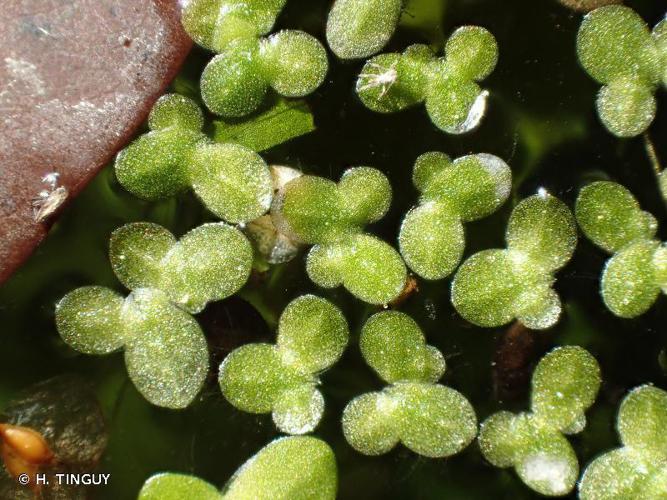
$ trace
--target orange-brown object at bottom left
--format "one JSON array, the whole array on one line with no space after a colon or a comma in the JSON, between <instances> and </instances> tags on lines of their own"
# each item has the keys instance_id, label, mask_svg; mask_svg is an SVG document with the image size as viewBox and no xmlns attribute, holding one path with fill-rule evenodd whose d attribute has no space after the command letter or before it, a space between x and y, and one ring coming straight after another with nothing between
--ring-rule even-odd
<instances>
[{"instance_id":1,"label":"orange-brown object at bottom left","mask_svg":"<svg viewBox=\"0 0 667 500\"><path fill-rule=\"evenodd\" d=\"M30 428L0 423L0 457L7 471L15 478L19 479L24 475L28 475L25 483L30 485L33 490L40 489L35 477L41 466L51 465L54 460L54 455L43 436L36 431Z\"/></svg>"}]
</instances>

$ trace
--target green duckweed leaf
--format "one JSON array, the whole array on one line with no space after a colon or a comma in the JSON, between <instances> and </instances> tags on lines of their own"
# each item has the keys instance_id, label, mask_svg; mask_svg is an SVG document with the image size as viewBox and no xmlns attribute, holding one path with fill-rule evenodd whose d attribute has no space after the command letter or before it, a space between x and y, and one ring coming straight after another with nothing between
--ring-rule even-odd
<instances>
[{"instance_id":1,"label":"green duckweed leaf","mask_svg":"<svg viewBox=\"0 0 667 500\"><path fill-rule=\"evenodd\" d=\"M375 370L382 379L389 383L393 383L401 381L425 381L435 383L445 372L445 360L441 353L435 349L427 349L425 338L417 323L408 315L400 312L387 311L378 313L370 317L363 327L359 342L361 351L368 365Z\"/></svg>"},{"instance_id":2,"label":"green duckweed leaf","mask_svg":"<svg viewBox=\"0 0 667 500\"><path fill-rule=\"evenodd\" d=\"M584 500L609 500L617 498L626 498L657 499L664 498L667 484L667 439L664 432L667 421L667 392L650 385L645 385L633 389L622 402L618 414L617 427L623 446L597 457L586 469L580 483L580 497Z\"/></svg>"},{"instance_id":3,"label":"green duckweed leaf","mask_svg":"<svg viewBox=\"0 0 667 500\"><path fill-rule=\"evenodd\" d=\"M594 357L583 348L576 346L566 346L555 349L542 358L535 370L532 380L532 395L531 402L532 410L550 426L562 431L572 426L580 417L594 402L598 393L601 382L600 368Z\"/></svg>"},{"instance_id":4,"label":"green duckweed leaf","mask_svg":"<svg viewBox=\"0 0 667 500\"><path fill-rule=\"evenodd\" d=\"M222 496L216 487L196 477L184 474L168 473L162 473L153 476L146 481L139 493L137 500L180 500L184 498L192 498L198 500L221 500Z\"/></svg>"},{"instance_id":5,"label":"green duckweed leaf","mask_svg":"<svg viewBox=\"0 0 667 500\"><path fill-rule=\"evenodd\" d=\"M616 252L626 245L638 239L650 239L654 237L657 227L656 222L652 215L641 210L637 201L631 193L623 186L613 182L601 181L589 184L582 189L577 199L575 211L577 221L585 235L594 243L609 253Z\"/></svg>"},{"instance_id":6,"label":"green duckweed leaf","mask_svg":"<svg viewBox=\"0 0 667 500\"><path fill-rule=\"evenodd\" d=\"M343 59L355 59L367 57L376 53L385 46L394 33L400 17L402 5L401 0L336 0L329 13L326 29L327 41L332 51L339 57Z\"/></svg>"},{"instance_id":7,"label":"green duckweed leaf","mask_svg":"<svg viewBox=\"0 0 667 500\"><path fill-rule=\"evenodd\" d=\"M596 102L597 111L601 121L610 132L619 137L633 137L639 135L647 129L655 117L657 106L656 100L650 87L637 82L630 77L619 77L601 89Z\"/></svg>"},{"instance_id":8,"label":"green duckweed leaf","mask_svg":"<svg viewBox=\"0 0 667 500\"><path fill-rule=\"evenodd\" d=\"M465 397L453 389L440 385L409 382L402 382L388 389L401 403L397 412L397 423L402 443L417 454L434 458L454 455L461 451L471 443L477 434L477 420L473 407Z\"/></svg>"},{"instance_id":9,"label":"green duckweed leaf","mask_svg":"<svg viewBox=\"0 0 667 500\"><path fill-rule=\"evenodd\" d=\"M213 58L203 71L200 82L202 99L210 111L224 117L242 117L252 112L258 108L264 99L268 88L268 84L261 74L261 67L258 55L260 42L254 41L235 45Z\"/></svg>"},{"instance_id":10,"label":"green duckweed leaf","mask_svg":"<svg viewBox=\"0 0 667 500\"><path fill-rule=\"evenodd\" d=\"M274 405L281 393L291 386L297 384L300 380L297 374L286 368L282 363L280 355L276 347L269 344L248 344L235 350L227 356L220 366L219 375L219 383L224 396L235 407L243 411L253 413L267 413L272 411Z\"/></svg>"},{"instance_id":11,"label":"green duckweed leaf","mask_svg":"<svg viewBox=\"0 0 667 500\"><path fill-rule=\"evenodd\" d=\"M345 259L346 253L343 245L314 245L307 255L306 266L307 273L311 280L318 285L325 288L333 288L343 285L343 280L342 269L345 264Z\"/></svg>"},{"instance_id":12,"label":"green duckweed leaf","mask_svg":"<svg viewBox=\"0 0 667 500\"><path fill-rule=\"evenodd\" d=\"M401 54L394 53L384 54L374 57L366 63L357 80L356 90L361 100L369 109L384 113L395 112L423 102L432 121L439 129L451 134L460 134L468 132L478 126L486 111L488 92L481 89L477 82L489 75L496 65L498 48L494 36L482 27L464 26L454 32L447 43L445 56L436 58L429 48L423 45L412 45Z\"/></svg>"},{"instance_id":13,"label":"green duckweed leaf","mask_svg":"<svg viewBox=\"0 0 667 500\"><path fill-rule=\"evenodd\" d=\"M515 414L504 411L491 415L481 426L479 441L481 452L487 460L497 467L514 467L521 480L534 491L547 496L560 496L568 494L575 486L580 471L576 454L564 434L581 432L586 424L584 412L593 404L600 386L600 375L598 363L588 352L578 346L557 347L541 359L533 375L531 405L533 411Z\"/></svg>"},{"instance_id":14,"label":"green duckweed leaf","mask_svg":"<svg viewBox=\"0 0 667 500\"><path fill-rule=\"evenodd\" d=\"M651 240L639 240L623 248L607 262L601 278L601 293L606 306L616 315L625 318L631 318L641 315L651 308L660 293L660 286L657 282L653 267L653 258L659 247L659 243Z\"/></svg>"},{"instance_id":15,"label":"green duckweed leaf","mask_svg":"<svg viewBox=\"0 0 667 500\"><path fill-rule=\"evenodd\" d=\"M221 218L233 223L245 222L255 219L265 213L270 207L273 189L271 176L267 165L261 157L249 148L236 144L211 144L198 147L191 158L190 175L193 189L209 210Z\"/></svg>"},{"instance_id":16,"label":"green duckweed leaf","mask_svg":"<svg viewBox=\"0 0 667 500\"><path fill-rule=\"evenodd\" d=\"M387 212L391 203L392 191L388 178L379 170L369 167L356 167L346 170L338 184L338 192L341 199L341 207L345 214L345 218L361 224L373 223L381 219Z\"/></svg>"},{"instance_id":17,"label":"green duckweed leaf","mask_svg":"<svg viewBox=\"0 0 667 500\"><path fill-rule=\"evenodd\" d=\"M125 332L123 323L121 319L121 310L123 306L123 298L115 292L105 287L89 286L76 289L64 296L58 303L56 307L55 317L57 328L63 340L73 348L86 354L108 354L121 348L125 340Z\"/></svg>"},{"instance_id":18,"label":"green duckweed leaf","mask_svg":"<svg viewBox=\"0 0 667 500\"><path fill-rule=\"evenodd\" d=\"M622 442L625 446L639 450L645 455L654 455L658 457L667 458L667 436L664 431L667 427L667 391L648 385L644 385L631 391L622 402L618 415L617 428Z\"/></svg>"},{"instance_id":19,"label":"green duckweed leaf","mask_svg":"<svg viewBox=\"0 0 667 500\"><path fill-rule=\"evenodd\" d=\"M445 49L446 56L445 61L455 74L478 81L483 80L493 72L498 60L498 47L494 36L486 29L476 26L466 26L456 29L447 42Z\"/></svg>"},{"instance_id":20,"label":"green duckweed leaf","mask_svg":"<svg viewBox=\"0 0 667 500\"><path fill-rule=\"evenodd\" d=\"M361 453L373 456L380 455L388 452L400 442L399 430L395 424L396 414L398 406L394 398L382 392L375 392L360 395L351 401L344 410L342 419L343 433L348 443L355 449Z\"/></svg>"},{"instance_id":21,"label":"green duckweed leaf","mask_svg":"<svg viewBox=\"0 0 667 500\"><path fill-rule=\"evenodd\" d=\"M126 337L125 359L129 376L141 394L151 403L163 407L177 409L184 408L190 404L199 392L208 373L209 359L207 342L197 322L191 315L170 303L168 297L162 292L152 289L139 289L132 292L124 302L121 317L127 331L132 333Z\"/></svg>"},{"instance_id":22,"label":"green duckweed leaf","mask_svg":"<svg viewBox=\"0 0 667 500\"><path fill-rule=\"evenodd\" d=\"M276 102L267 110L251 118L239 120L230 119L213 121L214 130L213 135L215 142L226 143L236 143L258 152L267 150L273 147L314 131L315 127L312 114L307 104L302 101L277 98Z\"/></svg>"},{"instance_id":23,"label":"green duckweed leaf","mask_svg":"<svg viewBox=\"0 0 667 500\"><path fill-rule=\"evenodd\" d=\"M328 62L325 49L316 38L302 31L283 30L263 40L260 47L260 54L265 76L271 86L279 94L288 97L302 97L311 93L321 85L328 70Z\"/></svg>"},{"instance_id":24,"label":"green duckweed leaf","mask_svg":"<svg viewBox=\"0 0 667 500\"><path fill-rule=\"evenodd\" d=\"M656 48L648 27L642 18L629 7L614 5L599 8L585 16L577 36L577 52L582 66L597 81L604 84L610 83L619 76L627 74L631 71L647 82L654 82L656 78L657 55ZM632 61L631 67L628 61Z\"/></svg>"},{"instance_id":25,"label":"green duckweed leaf","mask_svg":"<svg viewBox=\"0 0 667 500\"><path fill-rule=\"evenodd\" d=\"M334 453L326 443L318 439L310 437L288 437L275 440L258 452L237 471L223 490L224 500L243 500L247 499L268 500L335 500L337 489L337 468Z\"/></svg>"},{"instance_id":26,"label":"green duckweed leaf","mask_svg":"<svg viewBox=\"0 0 667 500\"><path fill-rule=\"evenodd\" d=\"M254 413L273 413L273 420L281 431L292 434L302 434L312 431L318 424L324 409L324 399L316 387L319 373L331 367L341 355L347 343L349 334L347 323L340 310L326 300L310 295L306 295L293 300L286 308L280 318L277 344L249 344L235 350L220 364L219 381L223 395L230 403L241 410Z\"/></svg>"},{"instance_id":27,"label":"green duckweed leaf","mask_svg":"<svg viewBox=\"0 0 667 500\"><path fill-rule=\"evenodd\" d=\"M150 287L159 288L164 270L163 265L163 260L169 251L176 243L176 239L168 230L157 224L142 222L125 224L113 232L110 239L110 259L114 272L120 281L129 289Z\"/></svg>"},{"instance_id":28,"label":"green duckweed leaf","mask_svg":"<svg viewBox=\"0 0 667 500\"><path fill-rule=\"evenodd\" d=\"M348 291L361 300L373 304L383 305L387 304L399 296L405 286L407 273L404 263L396 250L385 242L371 235L359 234L352 238L346 250L346 254L341 271L343 285Z\"/></svg>"},{"instance_id":29,"label":"green duckweed leaf","mask_svg":"<svg viewBox=\"0 0 667 500\"><path fill-rule=\"evenodd\" d=\"M399 235L399 243L400 251L408 267L423 278L431 280L441 279L452 273L460 262L465 246L465 238L463 225L461 219L445 204L434 202L430 202L411 209L406 215L402 223Z\"/></svg>"},{"instance_id":30,"label":"green duckweed leaf","mask_svg":"<svg viewBox=\"0 0 667 500\"><path fill-rule=\"evenodd\" d=\"M197 143L206 139L201 132L175 127L153 131L143 135L138 138L118 154L115 161L115 173L122 186L136 196L149 200L156 200L171 196L185 190L189 185L187 169L186 165Z\"/></svg>"},{"instance_id":31,"label":"green duckweed leaf","mask_svg":"<svg viewBox=\"0 0 667 500\"><path fill-rule=\"evenodd\" d=\"M324 399L320 391L313 387L304 384L292 389L286 390L281 393L274 404L272 418L277 428L286 433L298 435L308 433L315 429L322 417L325 404Z\"/></svg>"},{"instance_id":32,"label":"green duckweed leaf","mask_svg":"<svg viewBox=\"0 0 667 500\"><path fill-rule=\"evenodd\" d=\"M487 216L496 211L507 199L511 190L511 169L500 157L484 153L464 156L457 159L452 163L445 154L439 162L439 153L426 153L418 158L415 165L415 177L421 185L422 201L436 201L446 204L466 222L476 220ZM432 166L421 166L422 162Z\"/></svg>"},{"instance_id":33,"label":"green duckweed leaf","mask_svg":"<svg viewBox=\"0 0 667 500\"><path fill-rule=\"evenodd\" d=\"M290 302L281 315L278 330L277 345L284 364L292 367L297 371L304 374L310 374L317 373L330 367L340 358L348 342L349 332L347 322L339 309L327 300L313 295L304 295Z\"/></svg>"},{"instance_id":34,"label":"green duckweed leaf","mask_svg":"<svg viewBox=\"0 0 667 500\"><path fill-rule=\"evenodd\" d=\"M202 111L196 103L187 97L177 94L166 94L159 98L151 110L148 120L148 125L151 130L162 130L172 127L197 131L201 131L204 124L204 119Z\"/></svg>"},{"instance_id":35,"label":"green duckweed leaf","mask_svg":"<svg viewBox=\"0 0 667 500\"><path fill-rule=\"evenodd\" d=\"M506 238L509 249L519 251L528 259L550 271L558 269L565 265L571 258L577 243L577 234L575 222L571 212L565 204L558 199L550 195L541 193L525 199L516 206L510 218L506 233Z\"/></svg>"},{"instance_id":36,"label":"green duckweed leaf","mask_svg":"<svg viewBox=\"0 0 667 500\"><path fill-rule=\"evenodd\" d=\"M652 33L654 39L657 47L658 53L662 58L663 73L662 78L663 86L667 87L667 20L664 19L656 25Z\"/></svg>"},{"instance_id":37,"label":"green duckweed leaf","mask_svg":"<svg viewBox=\"0 0 667 500\"><path fill-rule=\"evenodd\" d=\"M251 246L246 237L236 228L223 223L208 223L194 229L185 235L172 248L164 259L163 276L165 287L174 302L193 312L199 312L207 302L221 300L235 293L245 284L250 274L253 255Z\"/></svg>"}]
</instances>

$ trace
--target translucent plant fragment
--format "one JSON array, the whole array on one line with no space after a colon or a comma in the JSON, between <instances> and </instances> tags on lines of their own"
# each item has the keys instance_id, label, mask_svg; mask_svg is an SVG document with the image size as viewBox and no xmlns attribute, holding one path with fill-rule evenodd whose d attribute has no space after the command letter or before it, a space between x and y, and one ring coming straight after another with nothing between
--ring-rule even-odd
<instances>
[{"instance_id":1,"label":"translucent plant fragment","mask_svg":"<svg viewBox=\"0 0 667 500\"><path fill-rule=\"evenodd\" d=\"M120 281L132 291L126 298L108 288L95 286L82 287L67 294L56 306L56 324L62 339L73 348L83 353L101 355L124 348L128 374L141 394L153 404L170 408L187 407L200 390L208 371L208 349L206 340L197 322L191 315L202 310L207 302L224 299L239 290L248 278L252 262L252 249L249 242L238 229L223 223L205 224L189 232L177 241L170 232L158 225L150 223L133 223L121 227L111 235L110 256L113 269Z\"/></svg>"},{"instance_id":2,"label":"translucent plant fragment","mask_svg":"<svg viewBox=\"0 0 667 500\"><path fill-rule=\"evenodd\" d=\"M479 125L485 113L488 94L478 84L493 72L498 58L498 47L494 36L484 28L476 26L465 26L457 29L446 43L444 56L438 57L426 45L411 45L402 53L386 53L371 58L364 66L357 80L356 91L364 105L374 111L384 113L396 112L424 102L433 124L443 131L452 134L461 134L472 130Z\"/></svg>"},{"instance_id":3,"label":"translucent plant fragment","mask_svg":"<svg viewBox=\"0 0 667 500\"><path fill-rule=\"evenodd\" d=\"M343 59L355 59L368 57L380 51L387 43L394 33L401 14L403 0L336 0L331 9L327 20L326 33L327 41L332 51L339 57Z\"/></svg>"},{"instance_id":4,"label":"translucent plant fragment","mask_svg":"<svg viewBox=\"0 0 667 500\"><path fill-rule=\"evenodd\" d=\"M372 316L363 327L360 339L360 347L365 360L388 385L383 390L358 396L347 405L343 413L343 432L349 444L359 452L368 455L378 455L386 453L400 443L416 453L429 457L446 457L458 453L470 444L477 434L477 420L474 410L468 400L456 390L437 383L445 371L445 359L435 347L426 344L425 338L420 328L410 316L399 312L381 312Z\"/></svg>"},{"instance_id":5,"label":"translucent plant fragment","mask_svg":"<svg viewBox=\"0 0 667 500\"><path fill-rule=\"evenodd\" d=\"M197 104L185 97L175 94L168 94L159 99L151 112L148 122L151 131L141 136L118 154L115 163L115 169L119 182L129 191L141 198L155 200L171 196L190 187L209 210L222 219L232 223L247 222L260 216L268 210L272 199L271 178L268 167L262 158L255 152L247 147L232 143L212 143L201 131L203 124L203 115Z\"/></svg>"},{"instance_id":6,"label":"translucent plant fragment","mask_svg":"<svg viewBox=\"0 0 667 500\"><path fill-rule=\"evenodd\" d=\"M654 303L662 291L667 290L667 248L655 238L657 227L656 219L649 213L642 210L633 195L624 187L614 182L600 181L586 186L582 189L577 200L575 213L578 222L584 234L595 244L613 256L606 263L601 279L601 295L607 307L618 316L626 318L636 317L646 312Z\"/></svg>"},{"instance_id":7,"label":"translucent plant fragment","mask_svg":"<svg viewBox=\"0 0 667 500\"><path fill-rule=\"evenodd\" d=\"M565 204L541 189L537 194L523 200L513 210L506 231L507 248L480 251L469 258L458 268L452 284L452 302L457 311L467 320L479 326L490 327L500 326L517 319L529 329L544 329L553 326L559 319L561 312L560 298L552 287L555 280L554 273L568 262L576 248L577 236L574 218Z\"/></svg>"},{"instance_id":8,"label":"translucent plant fragment","mask_svg":"<svg viewBox=\"0 0 667 500\"><path fill-rule=\"evenodd\" d=\"M600 371L597 361L583 348L576 346L567 346L554 349L538 363L532 379L531 411L516 414L504 411L493 414L482 423L479 438L480 449L487 460L497 467L514 467L521 480L534 491L547 496L562 496L572 492L579 475L579 464L575 453L565 435L579 433L586 427L585 411L595 402L601 381Z\"/></svg>"},{"instance_id":9,"label":"translucent plant fragment","mask_svg":"<svg viewBox=\"0 0 667 500\"><path fill-rule=\"evenodd\" d=\"M293 241L313 245L307 257L307 271L310 278L319 286L330 288L342 285L359 299L372 304L386 304L398 297L405 285L407 274L405 266L398 252L384 241L363 232L364 226L382 218L388 209L391 201L392 191L386 176L378 170L368 167L355 167L347 170L338 183L320 177L305 175L295 178L284 185L274 198L271 212L276 229Z\"/></svg>"},{"instance_id":10,"label":"translucent plant fragment","mask_svg":"<svg viewBox=\"0 0 667 500\"><path fill-rule=\"evenodd\" d=\"M412 180L421 193L419 205L411 209L404 218L399 235L400 251L407 265L416 273L427 280L441 279L452 273L459 263L465 246L463 223L486 217L498 209L506 200L511 190L511 172L508 165L500 158L489 154L480 154L464 156L453 161L444 153L431 152L421 155L416 161Z\"/></svg>"},{"instance_id":11,"label":"translucent plant fragment","mask_svg":"<svg viewBox=\"0 0 667 500\"><path fill-rule=\"evenodd\" d=\"M331 500L335 499L337 490L337 467L334 453L325 442L313 437L303 436L293 436L276 439L263 448L238 469L221 491L214 486L196 477L183 474L165 473L154 475L146 481L138 495L138 500L179 500L183 498L192 498L198 500L243 500L247 499L260 500Z\"/></svg>"},{"instance_id":12,"label":"translucent plant fragment","mask_svg":"<svg viewBox=\"0 0 667 500\"><path fill-rule=\"evenodd\" d=\"M318 388L319 374L332 366L341 356L347 344L349 335L347 322L338 308L326 300L312 295L304 295L290 302L281 315L276 344L247 344L233 351L225 359L220 366L219 381L222 393L229 402L240 410L253 413L271 413L278 429L289 434L304 434L312 431L318 425L324 410L324 400Z\"/></svg>"},{"instance_id":13,"label":"translucent plant fragment","mask_svg":"<svg viewBox=\"0 0 667 500\"><path fill-rule=\"evenodd\" d=\"M619 5L612 5L599 8L586 15L578 33L577 50L580 63L591 77L603 85L597 97L597 110L601 121L612 134L621 137L633 137L645 131L654 119L656 111L656 100L654 95L659 85L667 86L667 47L664 42L664 21L658 24L653 33L641 17L631 8Z\"/></svg>"},{"instance_id":14,"label":"translucent plant fragment","mask_svg":"<svg viewBox=\"0 0 667 500\"><path fill-rule=\"evenodd\" d=\"M579 495L582 500L608 500L621 498L656 499L664 498L667 487L667 439L664 431L667 426L667 392L650 385L643 385L632 390L621 403L617 420L617 428L622 446L599 456L588 465L579 484Z\"/></svg>"}]
</instances>

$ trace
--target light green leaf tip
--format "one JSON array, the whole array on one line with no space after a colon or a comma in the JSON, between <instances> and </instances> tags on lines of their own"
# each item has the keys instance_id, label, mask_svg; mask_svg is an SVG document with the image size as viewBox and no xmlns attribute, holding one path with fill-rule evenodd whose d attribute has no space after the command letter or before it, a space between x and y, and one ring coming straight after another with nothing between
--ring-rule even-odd
<instances>
[{"instance_id":1,"label":"light green leaf tip","mask_svg":"<svg viewBox=\"0 0 667 500\"><path fill-rule=\"evenodd\" d=\"M273 413L274 422L281 431L291 434L303 434L312 431L320 421L324 408L324 402L321 393L316 389L319 374L332 366L341 356L347 344L349 333L347 322L338 308L324 299L311 295L304 295L289 303L280 318L276 345L264 344L248 344L233 351L220 365L219 382L223 394L230 403L241 410L254 413Z\"/></svg>"},{"instance_id":2,"label":"light green leaf tip","mask_svg":"<svg viewBox=\"0 0 667 500\"><path fill-rule=\"evenodd\" d=\"M208 108L214 113L226 118L246 116L259 108L269 87L273 88L278 94L287 97L303 97L313 92L322 84L328 70L328 61L325 49L318 40L305 32L293 30L284 30L265 38L245 38L229 47L213 58L204 70L200 82L202 98Z\"/></svg>"},{"instance_id":3,"label":"light green leaf tip","mask_svg":"<svg viewBox=\"0 0 667 500\"><path fill-rule=\"evenodd\" d=\"M667 484L667 440L664 430L667 426L667 391L649 385L645 385L636 388L627 395L620 406L617 422L617 427L622 443L621 447L601 455L588 465L580 482L579 492L581 500L609 500L619 498L635 498L658 499L664 497Z\"/></svg>"},{"instance_id":4,"label":"light green leaf tip","mask_svg":"<svg viewBox=\"0 0 667 500\"><path fill-rule=\"evenodd\" d=\"M531 405L533 411L515 414L502 410L490 416L482 424L479 437L480 448L485 458L494 465L501 468L514 467L518 475L526 485L538 493L548 496L562 496L568 494L575 486L580 471L577 457L564 434L582 431L585 426L585 411L593 404L600 386L600 371L596 360L581 347L568 346L554 349L539 362L534 374Z\"/></svg>"},{"instance_id":5,"label":"light green leaf tip","mask_svg":"<svg viewBox=\"0 0 667 500\"><path fill-rule=\"evenodd\" d=\"M612 255L605 266L601 279L601 294L606 305L617 316L629 318L641 315L652 306L667 282L667 262L663 245L654 239L657 228L657 222L651 214L642 210L633 195L624 187L615 182L593 182L582 189L577 200L575 213L579 224L585 234L592 242Z\"/></svg>"},{"instance_id":6,"label":"light green leaf tip","mask_svg":"<svg viewBox=\"0 0 667 500\"><path fill-rule=\"evenodd\" d=\"M247 280L252 262L251 245L239 230L223 223L206 224L191 231L177 241L170 232L158 225L149 223L131 223L114 231L110 243L110 257L113 269L122 283L134 291L125 299L111 290L100 287L83 287L67 294L56 307L56 323L62 339L75 349L88 354L106 354L124 347L129 376L146 399L156 405L171 408L185 408L197 396L208 371L208 347L201 329L190 313L200 311L209 301L222 299L236 292Z\"/></svg>"},{"instance_id":7,"label":"light green leaf tip","mask_svg":"<svg viewBox=\"0 0 667 500\"><path fill-rule=\"evenodd\" d=\"M331 9L327 20L326 33L327 41L332 51L339 57L343 59L357 59L367 57L376 53L385 46L394 33L400 17L402 5L402 0L336 0Z\"/></svg>"},{"instance_id":8,"label":"light green leaf tip","mask_svg":"<svg viewBox=\"0 0 667 500\"><path fill-rule=\"evenodd\" d=\"M407 264L412 270L425 279L441 279L452 273L459 263L465 246L463 222L480 219L496 211L506 200L511 190L511 170L503 160L491 154L481 154L464 156L452 162L444 153L430 152L422 155L416 160L413 178L414 182L422 194L420 204L408 212L402 224L399 236L400 251Z\"/></svg>"},{"instance_id":9,"label":"light green leaf tip","mask_svg":"<svg viewBox=\"0 0 667 500\"><path fill-rule=\"evenodd\" d=\"M276 439L263 448L238 469L221 492L212 485L196 477L183 474L165 473L154 475L146 481L138 495L138 500L180 500L187 497L197 500L334 500L337 492L337 467L335 457L331 449L324 441L311 437L288 437Z\"/></svg>"},{"instance_id":10,"label":"light green leaf tip","mask_svg":"<svg viewBox=\"0 0 667 500\"><path fill-rule=\"evenodd\" d=\"M307 270L310 277L317 285L330 288L342 285L357 297L366 302L376 304L387 304L399 296L405 285L407 273L404 263L396 250L380 239L363 233L363 226L380 219L388 210L391 200L391 188L385 175L371 167L354 167L345 172L338 184L324 178L306 175L299 177L285 184L274 198L271 213L275 227L293 240L315 245L307 257Z\"/></svg>"},{"instance_id":11,"label":"light green leaf tip","mask_svg":"<svg viewBox=\"0 0 667 500\"><path fill-rule=\"evenodd\" d=\"M516 206L510 217L506 233L507 249L486 250L473 255L460 266L452 283L452 303L459 313L467 320L480 326L491 327L500 326L517 319L530 329L544 329L553 326L558 320L562 309L558 295L553 291L554 273L568 262L574 251L577 239L574 219L568 208L558 199L541 190L538 194L525 199Z\"/></svg>"},{"instance_id":12,"label":"light green leaf tip","mask_svg":"<svg viewBox=\"0 0 667 500\"><path fill-rule=\"evenodd\" d=\"M357 80L356 90L361 100L369 109L383 113L395 112L423 102L433 123L444 132L458 134L469 132L478 126L486 111L488 92L480 88L477 82L486 78L495 68L498 57L498 48L494 36L484 28L475 26L464 26L455 31L446 44L444 57L436 57L427 46L419 45L410 46L402 54L394 53L376 55L366 63Z\"/></svg>"},{"instance_id":13,"label":"light green leaf tip","mask_svg":"<svg viewBox=\"0 0 667 500\"><path fill-rule=\"evenodd\" d=\"M368 319L361 332L360 347L366 362L387 382L391 384L382 391L360 395L349 403L343 412L343 431L348 442L359 452L368 455L379 455L387 452L400 442L416 453L430 457L442 457L454 455L464 449L474 438L477 432L477 422L474 410L466 398L453 389L437 384L445 370L445 360L441 353L435 348L426 344L424 336L419 327L408 315L398 312L380 312Z\"/></svg>"},{"instance_id":14,"label":"light green leaf tip","mask_svg":"<svg viewBox=\"0 0 667 500\"><path fill-rule=\"evenodd\" d=\"M657 26L653 36L643 19L629 7L613 5L599 8L586 15L578 33L577 42L577 50L580 62L591 77L604 85L598 95L597 108L601 120L609 131L618 137L632 137L640 134L648 128L656 113L656 103L654 95L657 86L664 77L667 67L661 34L662 28Z\"/></svg>"}]
</instances>

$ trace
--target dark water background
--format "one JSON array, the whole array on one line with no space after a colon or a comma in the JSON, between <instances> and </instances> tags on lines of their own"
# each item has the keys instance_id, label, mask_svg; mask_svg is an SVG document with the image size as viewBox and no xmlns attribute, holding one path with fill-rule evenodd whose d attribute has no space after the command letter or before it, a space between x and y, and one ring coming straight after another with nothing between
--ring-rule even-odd
<instances>
[{"instance_id":1,"label":"dark water background","mask_svg":"<svg viewBox=\"0 0 667 500\"><path fill-rule=\"evenodd\" d=\"M479 24L495 34L501 51L497 69L482 85L491 92L487 114L478 130L463 136L449 136L435 129L422 107L391 115L375 114L360 104L352 88L363 62L339 63L331 56L329 76L321 89L307 100L315 116L317 131L264 153L270 163L285 164L337 180L348 165L373 165L388 174L395 192L390 214L369 229L395 244L401 218L418 196L410 181L415 157L427 151L443 151L453 157L483 151L503 157L513 169L514 182L511 200L492 217L467 225L466 256L485 248L504 247L503 232L512 206L542 186L572 206L580 187L594 179L611 179L626 185L661 223L660 238L667 230L665 205L660 197L642 137L622 141L607 133L595 115L594 100L599 86L577 65L574 40L582 17L551 0L412 0L406 9L418 27L400 29L385 51L399 51L412 42L441 43L458 25ZM127 380L122 354L100 357L80 355L61 343L54 326L53 313L56 301L74 287L97 283L122 290L110 268L106 252L110 231L128 221L148 220L163 224L179 235L212 218L190 194L155 204L143 203L123 191L108 168L74 202L27 265L0 290L0 409L26 385L66 372L80 373L92 382L108 420L110 443L99 469L112 474L111 486L93 491L94 499L134 499L143 481L157 471L190 472L222 486L236 468L277 434L269 416L255 416L235 410L221 396L213 372L199 400L185 411L169 411L148 405ZM600 362L604 381L598 400L589 413L587 430L571 439L582 465L618 443L614 428L617 405L627 390L648 381L667 389L667 375L659 360L667 344L667 312L663 296L647 314L635 320L619 320L604 308L598 293L598 280L606 255L582 238L572 261L558 275L557 288L565 305L560 324L545 332L520 334L519 346L507 348L508 328L484 329L465 323L449 304L449 279L432 283L419 282L419 291L400 307L419 321L428 339L447 356L448 368L443 381L471 399L480 420L501 409L520 411L528 408L530 370L543 353L556 345L577 344L586 347ZM475 442L461 454L448 459L424 459L400 447L381 457L364 457L346 445L339 421L345 404L358 394L383 386L362 360L356 341L361 324L376 310L355 300L342 289L327 291L316 288L305 276L303 254L290 263L272 268L266 276L248 285L241 295L255 305L237 297L209 306L199 318L210 340L214 366L239 343L273 339L273 321L288 302L302 293L315 292L332 300L346 312L353 338L342 360L321 379L327 406L323 421L315 432L333 447L339 463L339 498L490 499L521 499L537 497L508 470L497 469L484 462ZM322 39L329 0L289 0L277 27L303 29ZM667 101L664 89L658 91L658 115L649 132L663 161L667 163ZM652 27L664 16L667 3L660 0L628 1ZM209 55L196 49L178 81L178 89L194 84ZM500 373L492 364L503 367L517 356L519 369Z\"/></svg>"}]
</instances>

